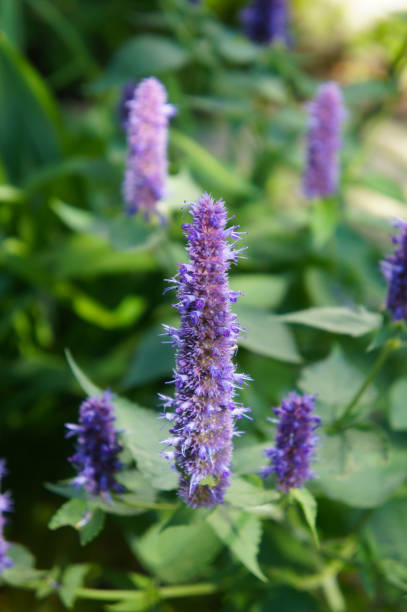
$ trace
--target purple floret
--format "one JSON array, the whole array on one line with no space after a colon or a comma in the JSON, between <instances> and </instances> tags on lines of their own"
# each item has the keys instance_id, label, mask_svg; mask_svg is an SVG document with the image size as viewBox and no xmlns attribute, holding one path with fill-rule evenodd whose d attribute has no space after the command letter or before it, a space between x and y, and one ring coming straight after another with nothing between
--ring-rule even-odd
<instances>
[{"instance_id":1,"label":"purple floret","mask_svg":"<svg viewBox=\"0 0 407 612\"><path fill-rule=\"evenodd\" d=\"M271 461L271 465L263 468L262 476L267 478L272 472L276 474L279 489L287 492L292 488L301 488L307 480L312 479L315 475L311 468L316 444L319 438L314 432L320 425L321 421L319 417L314 414L315 396L301 395L294 392L282 401L281 407L273 408L277 418L277 430L274 447L265 450L265 454Z\"/></svg>"},{"instance_id":2,"label":"purple floret","mask_svg":"<svg viewBox=\"0 0 407 612\"><path fill-rule=\"evenodd\" d=\"M320 198L332 195L337 192L340 172L339 167L339 153L342 146L342 140L341 136L343 122L346 116L341 90L338 84L334 81L325 83L320 86L314 99L309 105L309 119L307 139L307 156L303 184L304 193L308 199Z\"/></svg>"},{"instance_id":3,"label":"purple floret","mask_svg":"<svg viewBox=\"0 0 407 612\"><path fill-rule=\"evenodd\" d=\"M13 565L13 561L7 554L11 545L5 538L4 533L4 528L7 521L5 514L10 513L13 509L13 501L10 492L0 492L0 573ZM0 461L0 487L1 489L2 480L7 473L6 464L6 460L2 459Z\"/></svg>"},{"instance_id":4,"label":"purple floret","mask_svg":"<svg viewBox=\"0 0 407 612\"><path fill-rule=\"evenodd\" d=\"M398 235L391 238L396 247L392 255L387 256L385 260L381 262L381 267L383 274L387 281L388 287L386 302L386 306L390 313L393 320L407 320L407 222L403 220L396 220L395 225L400 231Z\"/></svg>"},{"instance_id":5,"label":"purple floret","mask_svg":"<svg viewBox=\"0 0 407 612\"><path fill-rule=\"evenodd\" d=\"M237 349L237 339L240 328L236 316L230 311L230 303L236 302L239 294L229 289L227 272L232 262L236 263L242 250L234 247L240 236L237 226L226 227L227 213L223 200L215 201L205 193L197 202L191 205L192 223L182 226L188 242L189 263L180 265L175 278L171 280L177 290L178 302L174 305L182 317L179 329L166 327L166 331L177 348L176 366L174 374L175 398L161 396L165 411L163 416L171 422L171 437L164 441L174 449L163 454L174 463L180 475L180 494L190 507L210 507L223 501L225 491L229 484L233 436L238 434L234 428L235 420L249 411L235 401L236 389L242 386L248 379L246 375L236 373L232 358Z\"/></svg>"},{"instance_id":6,"label":"purple floret","mask_svg":"<svg viewBox=\"0 0 407 612\"><path fill-rule=\"evenodd\" d=\"M167 148L169 119L175 114L175 107L167 103L167 92L162 83L153 76L140 82L135 89L133 97L127 102L128 115L125 127L127 136L128 148L127 165L124 178L123 189L123 194L128 214L133 216L139 209L148 220L152 213L157 213L157 202L164 197L168 171Z\"/></svg>"},{"instance_id":7,"label":"purple floret","mask_svg":"<svg viewBox=\"0 0 407 612\"><path fill-rule=\"evenodd\" d=\"M255 0L241 12L241 19L246 35L253 41L257 43L267 45L277 41L281 41L288 45L290 44L289 25L289 15L288 0Z\"/></svg>"},{"instance_id":8,"label":"purple floret","mask_svg":"<svg viewBox=\"0 0 407 612\"><path fill-rule=\"evenodd\" d=\"M78 487L82 487L90 494L95 496L100 495L105 498L109 498L111 491L119 493L124 489L117 483L116 476L123 466L118 457L122 449L118 439L118 432L114 427L115 417L111 394L107 391L100 397L96 396L88 399L81 404L80 409L79 424L66 423L68 431L65 437L78 436L75 454L69 460L77 470L78 475L73 481Z\"/></svg>"}]
</instances>

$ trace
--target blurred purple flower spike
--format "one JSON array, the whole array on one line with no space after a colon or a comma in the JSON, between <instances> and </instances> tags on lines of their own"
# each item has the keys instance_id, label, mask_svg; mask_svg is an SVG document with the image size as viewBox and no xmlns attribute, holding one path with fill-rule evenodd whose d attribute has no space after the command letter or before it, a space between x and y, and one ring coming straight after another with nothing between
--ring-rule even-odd
<instances>
[{"instance_id":1,"label":"blurred purple flower spike","mask_svg":"<svg viewBox=\"0 0 407 612\"><path fill-rule=\"evenodd\" d=\"M128 148L127 164L124 177L123 194L128 215L134 215L139 209L147 220L153 214L158 214L156 203L164 197L168 172L167 146L168 140L168 126L169 120L176 112L175 107L167 102L167 93L163 84L153 76L140 82L135 89L133 97L126 104L128 115L125 128L127 136Z\"/></svg>"},{"instance_id":2,"label":"blurred purple flower spike","mask_svg":"<svg viewBox=\"0 0 407 612\"><path fill-rule=\"evenodd\" d=\"M403 320L407 320L407 221L401 220L395 220L394 224L399 230L399 234L391 238L396 247L392 255L387 256L385 260L381 262L381 269L383 274L386 279L388 286L386 305L394 321Z\"/></svg>"},{"instance_id":3,"label":"blurred purple flower spike","mask_svg":"<svg viewBox=\"0 0 407 612\"><path fill-rule=\"evenodd\" d=\"M290 19L289 12L288 0L254 0L241 12L241 19L245 33L251 40L257 43L267 45L271 44L277 41L283 42L287 45L291 45L291 38L289 32L289 23Z\"/></svg>"},{"instance_id":4,"label":"blurred purple flower spike","mask_svg":"<svg viewBox=\"0 0 407 612\"><path fill-rule=\"evenodd\" d=\"M339 153L342 146L342 140L341 135L343 122L346 116L341 89L337 83L332 81L325 83L320 86L314 99L309 105L309 118L307 140L307 149L306 166L303 181L303 188L305 196L309 199L331 196L337 192L340 174L339 163Z\"/></svg>"},{"instance_id":5,"label":"blurred purple flower spike","mask_svg":"<svg viewBox=\"0 0 407 612\"><path fill-rule=\"evenodd\" d=\"M4 528L7 521L5 515L11 512L13 508L13 504L10 492L0 492L0 573L13 565L13 561L7 554L11 545L4 537ZM3 478L7 474L6 463L5 459L0 459L0 488L1 488Z\"/></svg>"}]
</instances>

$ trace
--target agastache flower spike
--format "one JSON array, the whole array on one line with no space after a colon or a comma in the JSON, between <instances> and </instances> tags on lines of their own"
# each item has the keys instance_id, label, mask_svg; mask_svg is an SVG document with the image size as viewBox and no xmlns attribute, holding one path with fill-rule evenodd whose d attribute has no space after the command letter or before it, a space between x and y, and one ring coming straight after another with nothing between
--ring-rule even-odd
<instances>
[{"instance_id":1,"label":"agastache flower spike","mask_svg":"<svg viewBox=\"0 0 407 612\"><path fill-rule=\"evenodd\" d=\"M7 554L11 546L4 536L4 528L7 521L6 517L4 515L12 511L13 507L13 504L10 492L0 492L0 573L2 573L5 569L11 567L13 563L12 559ZM2 480L7 473L6 464L6 460L2 459L0 461L0 490L1 488Z\"/></svg>"},{"instance_id":2,"label":"agastache flower spike","mask_svg":"<svg viewBox=\"0 0 407 612\"><path fill-rule=\"evenodd\" d=\"M123 192L128 214L133 215L140 209L147 219L154 213L158 214L156 205L158 201L164 197L168 171L167 149L168 133L168 121L175 113L175 107L167 102L167 92L162 83L153 76L140 82L135 89L133 98L127 102L128 115L125 126L127 135L128 147L127 165L124 178Z\"/></svg>"},{"instance_id":3,"label":"agastache flower spike","mask_svg":"<svg viewBox=\"0 0 407 612\"><path fill-rule=\"evenodd\" d=\"M305 482L315 476L311 468L316 444L319 438L314 432L319 426L321 422L320 418L314 414L315 396L301 395L294 392L282 401L281 407L273 409L278 418L272 421L277 423L277 430L274 447L265 450L265 454L271 461L271 465L263 468L262 473L263 477L268 477L271 473L275 473L279 489L287 492L292 488L301 488Z\"/></svg>"},{"instance_id":4,"label":"agastache flower spike","mask_svg":"<svg viewBox=\"0 0 407 612\"><path fill-rule=\"evenodd\" d=\"M256 43L268 45L276 41L281 41L288 45L291 43L289 32L289 15L288 0L255 0L241 12L241 19L245 31L248 37Z\"/></svg>"},{"instance_id":5,"label":"agastache flower spike","mask_svg":"<svg viewBox=\"0 0 407 612\"><path fill-rule=\"evenodd\" d=\"M120 493L124 488L116 482L116 475L123 468L118 456L122 449L117 436L118 432L114 427L115 415L110 392L106 391L102 396L91 397L81 404L80 409L79 424L66 423L68 431L65 437L78 436L75 454L68 459L78 471L78 475L73 481L78 487L82 487L89 493L95 496L100 495L108 500L111 491Z\"/></svg>"},{"instance_id":6,"label":"agastache flower spike","mask_svg":"<svg viewBox=\"0 0 407 612\"><path fill-rule=\"evenodd\" d=\"M386 257L385 261L381 261L381 267L383 274L387 281L388 287L386 306L390 313L393 320L407 320L407 222L403 220L397 220L394 225L400 230L399 235L391 237L396 247L393 254Z\"/></svg>"},{"instance_id":7,"label":"agastache flower spike","mask_svg":"<svg viewBox=\"0 0 407 612\"><path fill-rule=\"evenodd\" d=\"M240 237L237 227L226 228L227 214L223 200L215 201L206 193L196 202L191 205L192 223L182 225L188 242L189 263L180 265L173 282L177 290L178 303L174 305L181 317L180 329L167 328L168 333L174 338L177 346L176 366L174 374L175 398L161 396L164 408L163 418L171 422L170 437L163 442L173 447L173 452L166 454L180 474L180 495L190 507L210 507L223 501L225 491L229 484L233 436L238 434L234 429L234 421L249 411L235 402L236 389L250 379L246 375L236 373L232 357L237 348L237 339L240 328L236 316L230 311L230 303L236 301L238 294L229 290L227 272L232 262L236 262L242 249L236 249L233 243Z\"/></svg>"},{"instance_id":8,"label":"agastache flower spike","mask_svg":"<svg viewBox=\"0 0 407 612\"><path fill-rule=\"evenodd\" d=\"M341 90L337 83L332 81L322 84L319 88L315 97L308 107L309 117L307 140L307 153L306 166L303 181L304 194L308 199L321 198L332 195L337 192L340 172L339 167L339 154L342 144L341 134L343 122L346 116Z\"/></svg>"}]
</instances>

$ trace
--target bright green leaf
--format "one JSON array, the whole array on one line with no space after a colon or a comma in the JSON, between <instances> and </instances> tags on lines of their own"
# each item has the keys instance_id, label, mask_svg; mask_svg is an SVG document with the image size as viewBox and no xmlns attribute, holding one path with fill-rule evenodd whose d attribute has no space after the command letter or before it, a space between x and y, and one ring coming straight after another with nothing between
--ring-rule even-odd
<instances>
[{"instance_id":1,"label":"bright green leaf","mask_svg":"<svg viewBox=\"0 0 407 612\"><path fill-rule=\"evenodd\" d=\"M258 564L257 557L262 534L262 530L261 521L255 516L241 511L229 509L225 507L218 507L207 519L209 524L220 539L231 551L245 567L259 579L266 583L267 579Z\"/></svg>"},{"instance_id":2,"label":"bright green leaf","mask_svg":"<svg viewBox=\"0 0 407 612\"><path fill-rule=\"evenodd\" d=\"M69 609L73 608L77 595L76 593L77 589L81 587L84 579L89 570L90 566L87 564L72 564L64 572L62 576L61 585L59 588L59 595L64 605Z\"/></svg>"},{"instance_id":3,"label":"bright green leaf","mask_svg":"<svg viewBox=\"0 0 407 612\"><path fill-rule=\"evenodd\" d=\"M290 494L291 492L292 497L297 500L301 507L304 513L305 518L309 526L315 541L316 545L319 546L319 541L318 534L316 528L317 507L317 503L313 495L309 491L308 489L303 488L301 489L291 489Z\"/></svg>"},{"instance_id":4,"label":"bright green leaf","mask_svg":"<svg viewBox=\"0 0 407 612\"><path fill-rule=\"evenodd\" d=\"M355 336L361 336L375 330L380 326L382 319L381 315L367 311L363 307L353 310L341 307L318 307L278 316L279 320L288 323L296 323L332 332L333 333Z\"/></svg>"}]
</instances>

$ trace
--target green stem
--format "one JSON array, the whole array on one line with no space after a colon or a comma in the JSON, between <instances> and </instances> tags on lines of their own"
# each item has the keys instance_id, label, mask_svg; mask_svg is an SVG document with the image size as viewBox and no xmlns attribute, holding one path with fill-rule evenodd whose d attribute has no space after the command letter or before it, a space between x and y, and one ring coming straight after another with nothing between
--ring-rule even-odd
<instances>
[{"instance_id":1,"label":"green stem","mask_svg":"<svg viewBox=\"0 0 407 612\"><path fill-rule=\"evenodd\" d=\"M356 393L345 408L345 409L342 415L334 424L332 428L334 432L342 428L355 416L355 408L366 390L368 388L375 378L392 352L400 347L400 342L396 337L387 341L384 345L378 357L364 381Z\"/></svg>"},{"instance_id":2,"label":"green stem","mask_svg":"<svg viewBox=\"0 0 407 612\"><path fill-rule=\"evenodd\" d=\"M120 601L136 599L140 597L144 592L140 590L112 590L102 589L80 588L76 591L77 598L110 601ZM218 589L217 585L210 583L202 583L194 585L183 585L163 587L159 588L158 592L161 598L175 598L202 595L207 595L215 593Z\"/></svg>"}]
</instances>

